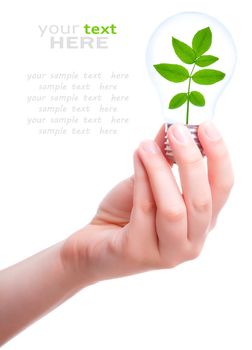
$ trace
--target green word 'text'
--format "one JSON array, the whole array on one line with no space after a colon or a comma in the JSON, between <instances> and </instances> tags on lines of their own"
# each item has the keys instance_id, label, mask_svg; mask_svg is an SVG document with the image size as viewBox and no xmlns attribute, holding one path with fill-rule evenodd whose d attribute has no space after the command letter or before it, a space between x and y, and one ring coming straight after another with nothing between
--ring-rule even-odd
<instances>
[{"instance_id":1,"label":"green word 'text'","mask_svg":"<svg viewBox=\"0 0 252 350\"><path fill-rule=\"evenodd\" d=\"M85 34L89 34L87 35L94 34L96 35L101 34L117 34L116 29L117 27L113 24L112 24L108 26L91 26L87 24L86 23L83 27Z\"/></svg>"}]
</instances>

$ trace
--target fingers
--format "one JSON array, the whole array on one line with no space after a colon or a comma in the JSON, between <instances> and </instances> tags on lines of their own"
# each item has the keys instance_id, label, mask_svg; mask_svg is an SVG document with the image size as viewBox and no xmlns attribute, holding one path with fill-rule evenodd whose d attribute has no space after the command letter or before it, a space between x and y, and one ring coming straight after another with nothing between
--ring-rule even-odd
<instances>
[{"instance_id":1,"label":"fingers","mask_svg":"<svg viewBox=\"0 0 252 350\"><path fill-rule=\"evenodd\" d=\"M165 137L165 125L163 124L159 130L159 131L156 136L155 139L155 141L158 145L164 156L166 157L165 152L165 143L164 145ZM168 162L171 166L173 165L173 161L170 159L168 159L166 158Z\"/></svg>"},{"instance_id":2,"label":"fingers","mask_svg":"<svg viewBox=\"0 0 252 350\"><path fill-rule=\"evenodd\" d=\"M188 240L200 248L204 241L206 232L211 220L212 214L212 207L211 192L205 167L202 156L191 135L187 128L182 125L174 125L169 128L168 134L169 142L170 144L179 169L181 184L185 203L186 203L188 223Z\"/></svg>"},{"instance_id":3,"label":"fingers","mask_svg":"<svg viewBox=\"0 0 252 350\"><path fill-rule=\"evenodd\" d=\"M142 163L140 159L137 150L134 154L134 170L135 174L134 181L134 188L133 203L134 207L138 208L139 210L147 216L152 216L154 211L156 210L156 206L152 193L149 183L147 174Z\"/></svg>"},{"instance_id":4,"label":"fingers","mask_svg":"<svg viewBox=\"0 0 252 350\"><path fill-rule=\"evenodd\" d=\"M231 163L228 151L226 146L221 136L215 127L211 122L206 122L199 126L198 134L200 141L203 147L208 160L208 173L209 181L211 189L213 210L212 227L215 223L218 215L220 211L224 205L229 195L234 182L234 177Z\"/></svg>"},{"instance_id":5,"label":"fingers","mask_svg":"<svg viewBox=\"0 0 252 350\"><path fill-rule=\"evenodd\" d=\"M219 212L226 201L233 183L233 173L228 153L224 142L211 124L205 123L199 127L198 134L208 160L208 174L205 166L203 158L188 129L181 125L174 125L169 128L168 137L179 171L183 196L171 171L171 166L164 155L163 149L164 127L161 128L156 138L157 142L151 141L142 142L135 153L134 160L135 175L134 179L133 218L134 225L137 229L135 240L139 239L138 246L144 249L148 246L146 253L153 251L154 243L161 259L161 266L171 267L183 261L197 257L201 249L210 226L214 223ZM162 145L162 151L158 145Z\"/></svg>"},{"instance_id":6,"label":"fingers","mask_svg":"<svg viewBox=\"0 0 252 350\"><path fill-rule=\"evenodd\" d=\"M146 170L155 202L157 207L156 220L156 226L159 242L160 253L164 255L169 251L169 255L174 254L178 255L178 246L187 241L187 225L186 210L184 202L172 172L169 164L156 143L152 141L146 141L141 143L138 152L142 162ZM170 252L173 246L173 252Z\"/></svg>"},{"instance_id":7,"label":"fingers","mask_svg":"<svg viewBox=\"0 0 252 350\"><path fill-rule=\"evenodd\" d=\"M132 215L131 219L132 225L132 231L130 231L134 236L134 241L136 249L141 249L142 253L143 253L144 248L147 252L153 250L153 246L157 248L157 240L155 224L156 206L152 193L149 182L148 177L141 161L138 154L138 150L134 154L134 183L133 204ZM142 244L144 241L144 245Z\"/></svg>"}]
</instances>

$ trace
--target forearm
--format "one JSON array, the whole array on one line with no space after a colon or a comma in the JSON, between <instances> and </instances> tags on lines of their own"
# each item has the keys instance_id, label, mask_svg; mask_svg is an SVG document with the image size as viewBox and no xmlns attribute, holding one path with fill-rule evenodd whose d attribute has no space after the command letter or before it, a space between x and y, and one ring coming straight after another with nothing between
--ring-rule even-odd
<instances>
[{"instance_id":1,"label":"forearm","mask_svg":"<svg viewBox=\"0 0 252 350\"><path fill-rule=\"evenodd\" d=\"M89 278L85 278L85 271L83 271L83 275L79 278L69 269L62 263L61 255L61 251L63 243L59 243L23 261L0 272L0 346L27 326L53 309L84 287L93 283Z\"/></svg>"}]
</instances>

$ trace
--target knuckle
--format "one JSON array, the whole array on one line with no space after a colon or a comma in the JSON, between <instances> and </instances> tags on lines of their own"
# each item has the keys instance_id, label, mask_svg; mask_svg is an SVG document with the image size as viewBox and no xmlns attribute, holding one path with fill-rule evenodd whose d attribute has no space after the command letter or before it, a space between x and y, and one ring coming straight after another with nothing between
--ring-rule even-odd
<instances>
[{"instance_id":1,"label":"knuckle","mask_svg":"<svg viewBox=\"0 0 252 350\"><path fill-rule=\"evenodd\" d=\"M154 201L149 200L146 200L142 201L139 205L139 206L142 212L147 213L145 214L151 213L156 209L156 205Z\"/></svg>"},{"instance_id":2,"label":"knuckle","mask_svg":"<svg viewBox=\"0 0 252 350\"><path fill-rule=\"evenodd\" d=\"M189 260L193 260L199 257L200 254L202 250L202 246L200 245L193 245L190 249L188 253L188 258Z\"/></svg>"},{"instance_id":3,"label":"knuckle","mask_svg":"<svg viewBox=\"0 0 252 350\"><path fill-rule=\"evenodd\" d=\"M196 169L201 166L202 162L202 156L201 156L197 154L193 154L195 155L191 155L186 157L182 160L182 164L187 167L193 168L197 168Z\"/></svg>"},{"instance_id":4,"label":"knuckle","mask_svg":"<svg viewBox=\"0 0 252 350\"><path fill-rule=\"evenodd\" d=\"M206 198L199 198L192 201L192 206L195 211L201 213L206 213L211 211L212 204L211 197L209 196L204 197Z\"/></svg>"},{"instance_id":5,"label":"knuckle","mask_svg":"<svg viewBox=\"0 0 252 350\"><path fill-rule=\"evenodd\" d=\"M161 266L160 260L157 256L156 252L153 252L153 250L139 253L139 249L134 249L136 250L130 250L127 256L126 260L127 260L129 264L133 264L135 267L139 268L139 271L145 271L162 268Z\"/></svg>"},{"instance_id":6,"label":"knuckle","mask_svg":"<svg viewBox=\"0 0 252 350\"><path fill-rule=\"evenodd\" d=\"M219 194L226 196L229 194L232 189L234 185L234 178L233 176L228 179L226 179L220 183L221 184L215 186L215 187Z\"/></svg>"},{"instance_id":7,"label":"knuckle","mask_svg":"<svg viewBox=\"0 0 252 350\"><path fill-rule=\"evenodd\" d=\"M178 206L177 207L163 208L162 207L159 209L160 213L164 219L165 218L168 221L173 223L177 223L182 221L185 217L186 216L186 212L185 207L181 206L182 207Z\"/></svg>"},{"instance_id":8,"label":"knuckle","mask_svg":"<svg viewBox=\"0 0 252 350\"><path fill-rule=\"evenodd\" d=\"M181 262L177 260L169 260L169 261L164 263L163 266L163 268L167 269L171 269L174 268L180 264Z\"/></svg>"},{"instance_id":9,"label":"knuckle","mask_svg":"<svg viewBox=\"0 0 252 350\"><path fill-rule=\"evenodd\" d=\"M182 260L172 257L174 258L168 258L170 259L164 258L162 259L159 264L159 269L170 269L174 268L183 262L182 261Z\"/></svg>"}]
</instances>

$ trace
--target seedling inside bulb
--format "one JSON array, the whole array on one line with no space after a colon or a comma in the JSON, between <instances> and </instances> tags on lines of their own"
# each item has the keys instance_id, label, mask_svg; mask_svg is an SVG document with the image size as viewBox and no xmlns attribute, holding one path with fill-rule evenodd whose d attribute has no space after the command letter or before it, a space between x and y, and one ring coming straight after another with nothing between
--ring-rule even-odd
<instances>
[{"instance_id":1,"label":"seedling inside bulb","mask_svg":"<svg viewBox=\"0 0 252 350\"><path fill-rule=\"evenodd\" d=\"M169 103L169 109L175 109L180 107L186 103L186 125L189 125L189 115L190 103L198 107L203 107L206 103L204 95L200 92L191 89L191 85L192 81L201 85L212 85L224 79L225 75L222 71L211 69L202 69L195 71L196 66L199 67L208 67L220 59L212 55L204 55L210 48L212 44L212 32L210 27L206 27L196 32L196 33L193 37L191 46L181 41L176 38L172 37L172 46L178 58L184 63L191 65L193 66L190 72L183 65L163 63L154 65L154 67L159 74L168 81L175 83L183 82L188 80L187 91L179 93L172 97Z\"/></svg>"}]
</instances>

